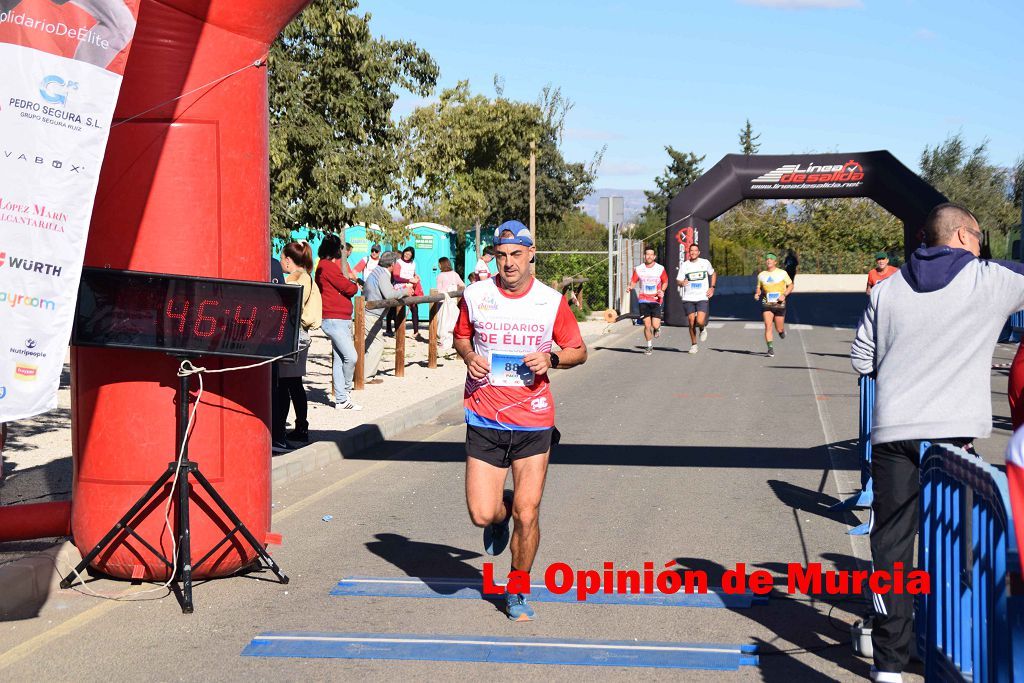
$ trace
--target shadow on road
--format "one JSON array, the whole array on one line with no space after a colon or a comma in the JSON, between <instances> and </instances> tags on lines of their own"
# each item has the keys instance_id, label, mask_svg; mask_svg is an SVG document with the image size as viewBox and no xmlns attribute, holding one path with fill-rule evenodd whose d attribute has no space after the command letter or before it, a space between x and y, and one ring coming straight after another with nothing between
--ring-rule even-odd
<instances>
[{"instance_id":1,"label":"shadow on road","mask_svg":"<svg viewBox=\"0 0 1024 683\"><path fill-rule=\"evenodd\" d=\"M781 683L831 681L835 679L815 669L809 662L793 656L806 653L832 663L856 676L866 676L870 664L853 655L849 644L850 636L847 624L833 617L833 610L842 607L857 613L861 612L859 605L867 602L859 596L817 596L813 599L803 595L791 595L786 592L787 565L775 562L748 564L748 574L755 568L765 569L775 574L776 587L770 595L768 604L733 610L737 614L750 619L776 634L778 638L769 640L752 639L758 647L759 669L763 681ZM720 586L724 571L731 568L703 558L681 557L676 560L684 569L706 572L710 586ZM826 554L821 556L823 569L856 569L857 561L848 555ZM781 639L796 647L780 648L774 643Z\"/></svg>"},{"instance_id":2,"label":"shadow on road","mask_svg":"<svg viewBox=\"0 0 1024 683\"><path fill-rule=\"evenodd\" d=\"M430 578L463 579L470 581L482 581L482 574L479 569L471 565L466 561L481 557L480 553L457 548L446 545L412 540L399 534L389 533L374 534L376 539L365 544L368 550L396 567L407 575L421 580L434 592L440 595L451 595L464 587L459 585L454 585L449 582L432 582ZM483 595L481 599L493 605L499 610L503 609L503 601L500 596L491 596Z\"/></svg>"},{"instance_id":3,"label":"shadow on road","mask_svg":"<svg viewBox=\"0 0 1024 683\"><path fill-rule=\"evenodd\" d=\"M797 277L798 287L788 301L786 319L790 322L817 326L855 329L867 304L867 297L862 293L799 293L799 277ZM752 295L725 295L715 296L711 302L712 320L740 320L762 322L762 307L752 299Z\"/></svg>"},{"instance_id":4,"label":"shadow on road","mask_svg":"<svg viewBox=\"0 0 1024 683\"><path fill-rule=\"evenodd\" d=\"M742 355L765 356L765 351L754 351L747 349L738 349L716 348L710 348L710 351L721 353L729 353Z\"/></svg>"},{"instance_id":5,"label":"shadow on road","mask_svg":"<svg viewBox=\"0 0 1024 683\"><path fill-rule=\"evenodd\" d=\"M804 469L821 470L830 467L826 445L809 448L781 447L675 446L617 444L587 444L562 441L552 453L551 462L556 465L596 465L619 466L779 469ZM419 442L395 440L385 442L379 446L350 456L346 454L346 458L375 460L388 459L413 462L462 462L466 458L464 443L447 441ZM840 453L854 453L856 443L848 440L828 445ZM843 458L840 468L854 470L860 467L855 457Z\"/></svg>"},{"instance_id":6,"label":"shadow on road","mask_svg":"<svg viewBox=\"0 0 1024 683\"><path fill-rule=\"evenodd\" d=\"M851 511L841 511L831 510L830 507L841 502L841 500L825 493L801 487L785 481L770 479L767 483L780 502L791 508L817 515L830 520L856 527L860 522Z\"/></svg>"},{"instance_id":7,"label":"shadow on road","mask_svg":"<svg viewBox=\"0 0 1024 683\"><path fill-rule=\"evenodd\" d=\"M646 351L646 346L637 346L629 348L602 346L598 346L592 350L603 350L621 353L642 354ZM654 346L652 351L660 352L685 353L682 349L672 347L660 346Z\"/></svg>"}]
</instances>

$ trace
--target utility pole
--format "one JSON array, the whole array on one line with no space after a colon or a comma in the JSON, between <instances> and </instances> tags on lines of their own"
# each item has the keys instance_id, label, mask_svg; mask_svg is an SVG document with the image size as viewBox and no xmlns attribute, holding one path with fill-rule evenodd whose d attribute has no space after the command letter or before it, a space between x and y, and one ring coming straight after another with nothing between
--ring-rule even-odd
<instances>
[{"instance_id":1,"label":"utility pole","mask_svg":"<svg viewBox=\"0 0 1024 683\"><path fill-rule=\"evenodd\" d=\"M608 309L614 308L616 292L616 282L614 269L615 259L615 227L623 221L623 197L600 197L599 202L599 222L604 222L608 229L608 244L607 248L608 266L607 282L608 286Z\"/></svg>"},{"instance_id":2,"label":"utility pole","mask_svg":"<svg viewBox=\"0 0 1024 683\"><path fill-rule=\"evenodd\" d=\"M481 232L481 225L479 220L477 220L475 226L475 242L476 254L478 261L482 255Z\"/></svg>"},{"instance_id":3,"label":"utility pole","mask_svg":"<svg viewBox=\"0 0 1024 683\"><path fill-rule=\"evenodd\" d=\"M607 307L612 310L614 302L614 291L613 284L614 280L613 267L613 241L614 231L612 203L612 197L601 199L607 202L607 218L608 240L608 262L607 273L608 288Z\"/></svg>"},{"instance_id":4,"label":"utility pole","mask_svg":"<svg viewBox=\"0 0 1024 683\"><path fill-rule=\"evenodd\" d=\"M536 246L536 142L530 142L529 185L529 227L531 234L531 239Z\"/></svg>"}]
</instances>

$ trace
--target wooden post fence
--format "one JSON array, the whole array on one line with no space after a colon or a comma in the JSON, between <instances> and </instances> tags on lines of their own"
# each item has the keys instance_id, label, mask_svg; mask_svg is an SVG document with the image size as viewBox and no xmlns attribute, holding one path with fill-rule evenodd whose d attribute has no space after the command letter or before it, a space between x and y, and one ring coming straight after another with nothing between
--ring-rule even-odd
<instances>
[{"instance_id":1,"label":"wooden post fence","mask_svg":"<svg viewBox=\"0 0 1024 683\"><path fill-rule=\"evenodd\" d=\"M364 390L365 369L365 301L363 296L358 296L353 299L354 308L353 312L354 336L354 347L356 351L356 359L354 383L354 390Z\"/></svg>"},{"instance_id":2,"label":"wooden post fence","mask_svg":"<svg viewBox=\"0 0 1024 683\"><path fill-rule=\"evenodd\" d=\"M436 301L430 304L428 330L429 328L428 341L428 369L435 369L437 365L438 327L438 315L442 303ZM438 294L437 289L432 289L429 294L433 296Z\"/></svg>"},{"instance_id":3,"label":"wooden post fence","mask_svg":"<svg viewBox=\"0 0 1024 683\"><path fill-rule=\"evenodd\" d=\"M406 344L405 330L406 314L406 305L399 305L396 310L394 331L395 335L395 366L394 373L395 377L404 377L405 356Z\"/></svg>"}]
</instances>

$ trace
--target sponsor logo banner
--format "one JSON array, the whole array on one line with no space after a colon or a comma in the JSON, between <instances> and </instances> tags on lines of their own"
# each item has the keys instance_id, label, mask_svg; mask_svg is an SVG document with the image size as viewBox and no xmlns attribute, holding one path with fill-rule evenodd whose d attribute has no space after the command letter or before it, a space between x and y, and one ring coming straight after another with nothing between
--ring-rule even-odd
<instances>
[{"instance_id":1,"label":"sponsor logo banner","mask_svg":"<svg viewBox=\"0 0 1024 683\"><path fill-rule=\"evenodd\" d=\"M842 164L822 164L811 161L806 164L786 164L751 180L751 190L757 190L836 188L856 188L862 186L865 176L865 170L858 161L852 159Z\"/></svg>"},{"instance_id":2,"label":"sponsor logo banner","mask_svg":"<svg viewBox=\"0 0 1024 683\"><path fill-rule=\"evenodd\" d=\"M23 419L54 408L72 323L89 225L106 144L135 27L139 0L92 0L88 2L58 2L31 0L0 0L0 95L0 245L0 348L7 350L0 357L0 421Z\"/></svg>"}]
</instances>

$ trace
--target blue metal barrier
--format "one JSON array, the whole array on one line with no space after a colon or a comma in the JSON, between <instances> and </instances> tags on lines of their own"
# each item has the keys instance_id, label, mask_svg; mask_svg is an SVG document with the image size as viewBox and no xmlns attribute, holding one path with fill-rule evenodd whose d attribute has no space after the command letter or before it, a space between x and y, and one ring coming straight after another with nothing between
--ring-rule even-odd
<instances>
[{"instance_id":1,"label":"blue metal barrier","mask_svg":"<svg viewBox=\"0 0 1024 683\"><path fill-rule=\"evenodd\" d=\"M859 421L858 450L861 462L861 490L852 496L830 508L834 510L845 510L870 508L873 500L873 490L871 476L871 437L874 405L875 399L875 379L868 375L862 375L859 381ZM849 535L867 535L869 530L869 523L866 522L848 531Z\"/></svg>"},{"instance_id":2,"label":"blue metal barrier","mask_svg":"<svg viewBox=\"0 0 1024 683\"><path fill-rule=\"evenodd\" d=\"M1009 319L1000 336L999 341L1006 343L1018 343L1024 334L1024 311L1019 311L1012 314Z\"/></svg>"},{"instance_id":3,"label":"blue metal barrier","mask_svg":"<svg viewBox=\"0 0 1024 683\"><path fill-rule=\"evenodd\" d=\"M948 445L923 443L921 453L921 505L918 564L931 576L931 595L917 597L916 628L918 651L925 663L925 681L1011 682L1018 673L1024 682L1024 597L1010 595L1010 575L1018 564L1006 475L963 450Z\"/></svg>"}]
</instances>

